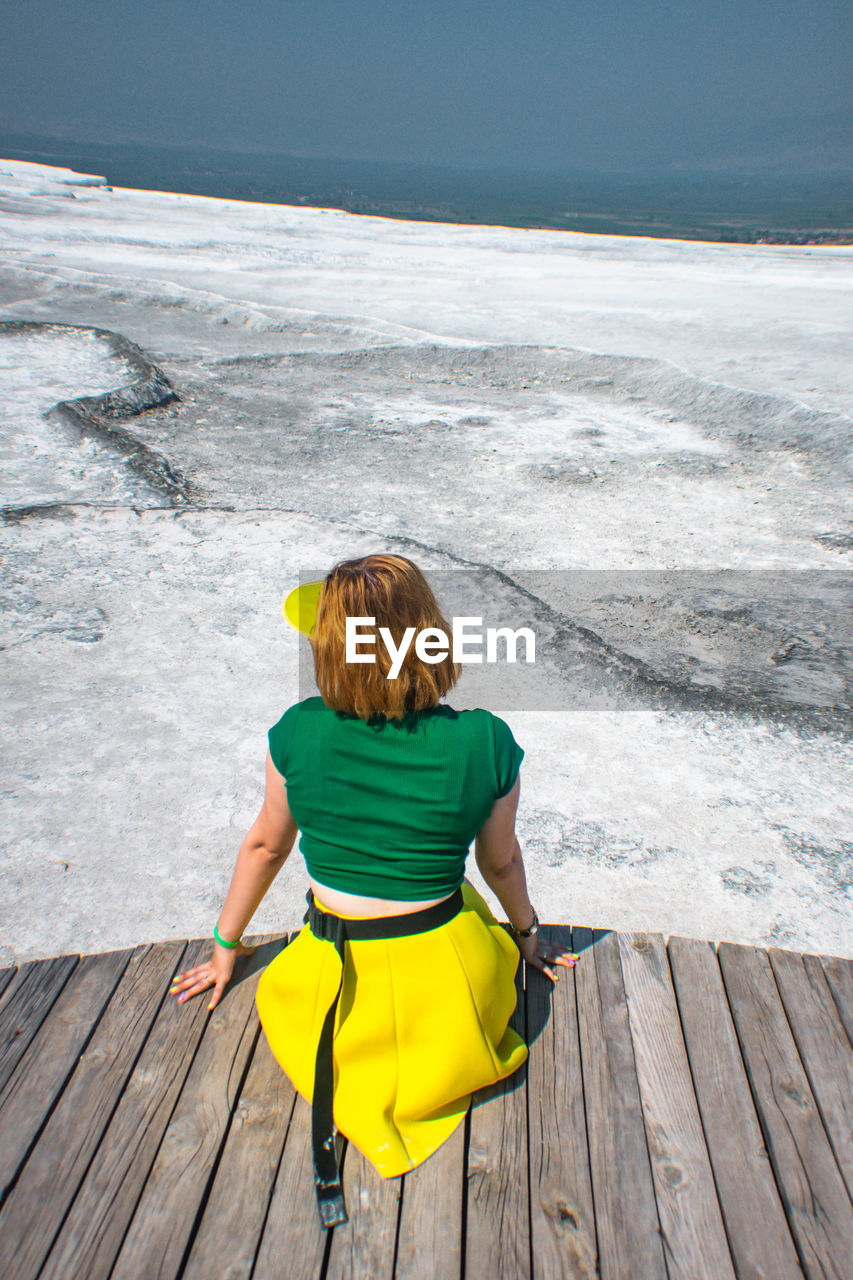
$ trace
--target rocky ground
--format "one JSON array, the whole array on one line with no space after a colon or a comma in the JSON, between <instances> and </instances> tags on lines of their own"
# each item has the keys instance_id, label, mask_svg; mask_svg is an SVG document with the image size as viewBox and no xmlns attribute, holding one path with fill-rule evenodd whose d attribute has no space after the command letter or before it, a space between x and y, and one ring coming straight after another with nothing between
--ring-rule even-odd
<instances>
[{"instance_id":1,"label":"rocky ground","mask_svg":"<svg viewBox=\"0 0 853 1280\"><path fill-rule=\"evenodd\" d=\"M52 171L0 162L0 192L10 244L0 286L0 361L9 428L4 443L4 690L14 731L5 769L6 894L0 959L209 932L241 838L261 803L266 730L309 685L297 638L282 621L281 599L304 572L322 574L337 558L385 548L409 555L431 573L447 611L536 630L535 666L466 669L454 703L487 705L506 718L526 751L519 824L533 900L555 919L851 954L851 550L849 375L850 250L704 245L417 224L75 185ZM299 926L305 873L295 852L255 919L259 928ZM133 350L93 328L128 338L176 392L150 408L98 395L146 380ZM82 395L85 409L41 417L52 404Z\"/></svg>"}]
</instances>

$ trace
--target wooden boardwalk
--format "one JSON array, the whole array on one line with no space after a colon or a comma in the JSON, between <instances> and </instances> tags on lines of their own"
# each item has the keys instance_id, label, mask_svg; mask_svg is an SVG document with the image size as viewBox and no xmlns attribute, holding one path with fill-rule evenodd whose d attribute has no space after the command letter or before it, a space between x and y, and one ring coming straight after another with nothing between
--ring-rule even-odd
<instances>
[{"instance_id":1,"label":"wooden boardwalk","mask_svg":"<svg viewBox=\"0 0 853 1280\"><path fill-rule=\"evenodd\" d=\"M252 1001L259 971L285 942L266 938L212 1015L202 997L181 1006L166 994L172 975L207 956L207 941L144 946L129 951L37 961L0 973L0 1274L6 1280L283 1280L354 1277L370 1280L602 1277L606 1280L851 1279L853 1266L853 965L850 960L686 939L549 926L582 957L554 987L537 971L520 974L515 1025L531 1046L528 1064L510 1080L478 1095L465 1123L429 1161L403 1178L382 1180L351 1145L344 1151L344 1183L350 1223L329 1233L320 1230L313 1195L308 1108L271 1058Z\"/></svg>"}]
</instances>

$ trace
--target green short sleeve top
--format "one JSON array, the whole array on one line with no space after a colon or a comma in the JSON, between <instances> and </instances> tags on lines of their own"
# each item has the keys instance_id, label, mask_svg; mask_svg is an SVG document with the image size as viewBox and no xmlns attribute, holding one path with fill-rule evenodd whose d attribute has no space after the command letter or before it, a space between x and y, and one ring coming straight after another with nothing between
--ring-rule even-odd
<instances>
[{"instance_id":1,"label":"green short sleeve top","mask_svg":"<svg viewBox=\"0 0 853 1280\"><path fill-rule=\"evenodd\" d=\"M413 714L405 721L366 721L330 709L319 696L293 704L268 732L270 756L278 772L286 779L289 808L301 833L300 846L311 879L342 892L406 901L424 900L449 894L462 883L469 846L488 816L496 798L507 794L514 786L524 754L506 722L484 709L456 710L444 704Z\"/></svg>"}]
</instances>

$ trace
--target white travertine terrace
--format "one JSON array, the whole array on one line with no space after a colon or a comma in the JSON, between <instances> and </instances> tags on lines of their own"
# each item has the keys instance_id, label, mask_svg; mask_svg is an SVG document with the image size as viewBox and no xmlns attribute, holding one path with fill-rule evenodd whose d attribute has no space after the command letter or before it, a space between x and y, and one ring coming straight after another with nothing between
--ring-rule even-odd
<instances>
[{"instance_id":1,"label":"white travertine terrace","mask_svg":"<svg viewBox=\"0 0 853 1280\"><path fill-rule=\"evenodd\" d=\"M56 399L121 386L121 365L84 332L0 337L0 377L5 369L4 505L51 510L9 517L4 532L4 695L11 724L4 766L5 893L0 908L0 960L209 933L241 838L260 806L266 730L296 696L297 637L283 623L280 600L302 571L381 547L409 554L429 571L478 564L520 583L531 569L849 569L851 564L850 435L853 248L723 245L396 221L318 210L109 189L96 178L0 160L0 319L110 328L142 346L173 382L182 400L123 424L195 483L198 498L184 508L142 482L102 443L81 443L38 415ZM851 741L690 703L663 711L626 695L616 706L507 713L525 755L520 826L533 900L542 918L851 954ZM305 874L296 851L255 919L258 930L300 926ZM550 607L573 612L556 591Z\"/></svg>"}]
</instances>

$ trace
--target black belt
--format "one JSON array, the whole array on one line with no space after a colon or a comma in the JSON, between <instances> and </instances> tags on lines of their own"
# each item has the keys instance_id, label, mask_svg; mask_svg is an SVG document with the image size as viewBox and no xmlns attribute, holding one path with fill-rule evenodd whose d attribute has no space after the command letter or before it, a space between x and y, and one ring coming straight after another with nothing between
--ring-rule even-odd
<instances>
[{"instance_id":1,"label":"black belt","mask_svg":"<svg viewBox=\"0 0 853 1280\"><path fill-rule=\"evenodd\" d=\"M448 898L435 905L419 911L399 915L352 920L317 909L311 888L306 895L308 906L304 921L318 939L333 942L341 960L341 978L333 1000L326 1014L319 1041L316 1060L312 1109L312 1143L317 1201L323 1227L330 1228L348 1221L336 1155L333 1111L333 1035L336 1012L343 982L344 944L347 940L380 940L414 935L439 927L457 915L465 903L460 887Z\"/></svg>"}]
</instances>

